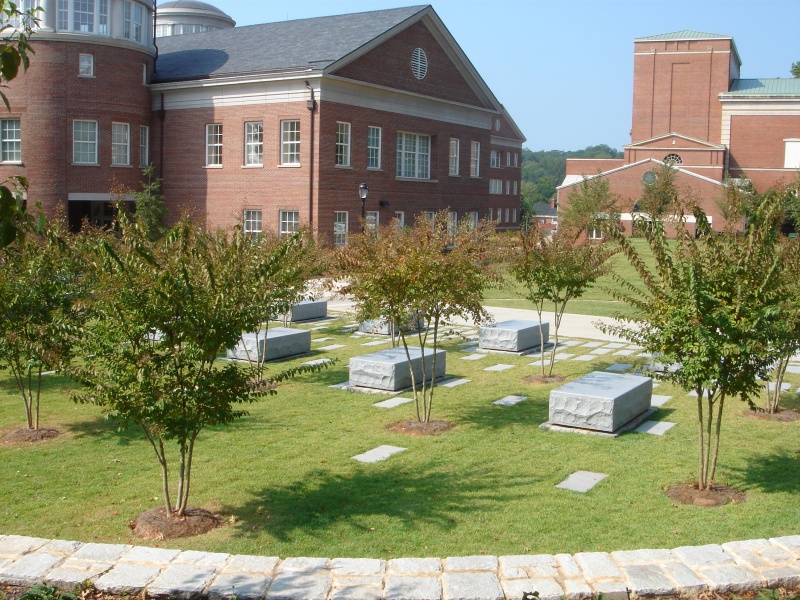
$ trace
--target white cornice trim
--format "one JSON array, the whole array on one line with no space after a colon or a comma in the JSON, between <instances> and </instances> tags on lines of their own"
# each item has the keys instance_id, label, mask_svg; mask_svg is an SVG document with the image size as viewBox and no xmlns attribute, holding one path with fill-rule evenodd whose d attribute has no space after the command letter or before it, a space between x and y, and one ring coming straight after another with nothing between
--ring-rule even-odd
<instances>
[{"instance_id":1,"label":"white cornice trim","mask_svg":"<svg viewBox=\"0 0 800 600\"><path fill-rule=\"evenodd\" d=\"M89 44L121 48L137 51L155 57L155 48L151 46L146 46L131 42L125 39L95 35L79 34L64 32L54 32L37 30L35 35L31 36L30 40L35 50L35 44L39 42L54 42L77 43Z\"/></svg>"},{"instance_id":2,"label":"white cornice trim","mask_svg":"<svg viewBox=\"0 0 800 600\"><path fill-rule=\"evenodd\" d=\"M555 189L559 190L580 183L583 179L587 180L610 175L623 170L642 165L648 162L656 163L661 166L665 166L664 162L652 158L648 158L597 174L585 176L580 176L582 180L560 185ZM673 169L684 174L724 187L723 183L676 166L672 166Z\"/></svg>"},{"instance_id":3,"label":"white cornice trim","mask_svg":"<svg viewBox=\"0 0 800 600\"><path fill-rule=\"evenodd\" d=\"M491 144L501 146L522 149L523 140L508 138L497 136L492 135L490 141Z\"/></svg>"},{"instance_id":4,"label":"white cornice trim","mask_svg":"<svg viewBox=\"0 0 800 600\"><path fill-rule=\"evenodd\" d=\"M290 81L295 80L305 80L318 79L322 76L321 71L314 69L306 70L290 70L279 72L256 74L251 73L224 77L216 77L164 82L151 84L151 89L155 92L164 92L174 90L210 88L217 87Z\"/></svg>"},{"instance_id":5,"label":"white cornice trim","mask_svg":"<svg viewBox=\"0 0 800 600\"><path fill-rule=\"evenodd\" d=\"M644 144L666 139L673 137L693 142L707 147L703 149L724 149L724 146L715 144L698 138L694 138L686 135L674 132L669 132L671 133L664 134L629 144L623 146L623 149L632 149L640 147Z\"/></svg>"}]
</instances>

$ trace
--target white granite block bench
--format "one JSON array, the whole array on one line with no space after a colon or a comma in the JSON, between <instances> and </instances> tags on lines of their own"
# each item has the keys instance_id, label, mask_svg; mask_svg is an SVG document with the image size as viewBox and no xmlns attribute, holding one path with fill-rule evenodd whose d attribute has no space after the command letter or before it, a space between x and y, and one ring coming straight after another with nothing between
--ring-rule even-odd
<instances>
[{"instance_id":1,"label":"white granite block bench","mask_svg":"<svg viewBox=\"0 0 800 600\"><path fill-rule=\"evenodd\" d=\"M412 383L410 371L405 350L401 347L384 350L358 357L351 358L349 364L349 385L391 391L396 391L410 387ZM408 351L412 360L412 366L417 384L421 383L423 360L421 349L416 347L409 347ZM437 349L436 356L436 378L443 377L446 370L446 351ZM433 360L434 354L431 348L426 348L424 359L426 380L431 380L433 376Z\"/></svg>"},{"instance_id":2,"label":"white granite block bench","mask_svg":"<svg viewBox=\"0 0 800 600\"><path fill-rule=\"evenodd\" d=\"M364 321L359 324L358 331L364 333L379 335L389 335L392 333L389 321L385 319L370 319ZM403 327L403 332L410 332L425 328L425 319L421 318L417 319L416 323L410 315ZM394 332L396 336L399 332L396 330Z\"/></svg>"},{"instance_id":3,"label":"white granite block bench","mask_svg":"<svg viewBox=\"0 0 800 600\"><path fill-rule=\"evenodd\" d=\"M327 300L304 300L294 305L288 315L288 320L293 322L306 321L325 318L327 317Z\"/></svg>"},{"instance_id":4,"label":"white granite block bench","mask_svg":"<svg viewBox=\"0 0 800 600\"><path fill-rule=\"evenodd\" d=\"M479 348L483 350L489 350L515 352L522 352L547 343L549 339L549 322L541 322L541 334L538 321L528 320L507 320L493 325L480 327Z\"/></svg>"},{"instance_id":5,"label":"white granite block bench","mask_svg":"<svg viewBox=\"0 0 800 600\"><path fill-rule=\"evenodd\" d=\"M550 392L549 409L549 422L542 425L544 429L568 428L614 434L632 428L648 417L656 409L651 409L652 379L648 377L596 371L558 388Z\"/></svg>"},{"instance_id":6,"label":"white granite block bench","mask_svg":"<svg viewBox=\"0 0 800 600\"><path fill-rule=\"evenodd\" d=\"M259 330L257 337L255 332L244 333L241 339L234 348L227 351L227 357L233 359L254 361L259 360L275 360L301 354L309 353L311 349L311 331L279 327L272 327L266 330ZM266 347L266 356L263 355Z\"/></svg>"}]
</instances>

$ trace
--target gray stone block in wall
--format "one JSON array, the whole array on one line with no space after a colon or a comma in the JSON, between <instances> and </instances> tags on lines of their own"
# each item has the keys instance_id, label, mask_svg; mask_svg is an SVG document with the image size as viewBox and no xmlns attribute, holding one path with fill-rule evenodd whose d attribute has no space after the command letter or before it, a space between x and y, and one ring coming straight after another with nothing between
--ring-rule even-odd
<instances>
[{"instance_id":1,"label":"gray stone block in wall","mask_svg":"<svg viewBox=\"0 0 800 600\"><path fill-rule=\"evenodd\" d=\"M294 305L289 313L289 320L293 322L313 320L327 317L327 300L304 300Z\"/></svg>"},{"instance_id":2,"label":"gray stone block in wall","mask_svg":"<svg viewBox=\"0 0 800 600\"><path fill-rule=\"evenodd\" d=\"M539 321L530 320L508 320L489 326L480 327L479 348L486 350L495 350L515 352L521 352L547 343L549 339L549 322L542 322L541 326L542 330L540 335Z\"/></svg>"},{"instance_id":3,"label":"gray stone block in wall","mask_svg":"<svg viewBox=\"0 0 800 600\"><path fill-rule=\"evenodd\" d=\"M227 351L228 358L253 361L260 360L270 361L310 352L311 348L311 331L279 327L274 327L266 330L260 330L257 334L253 332L245 333L235 347ZM266 359L263 358L266 346Z\"/></svg>"},{"instance_id":4,"label":"gray stone block in wall","mask_svg":"<svg viewBox=\"0 0 800 600\"><path fill-rule=\"evenodd\" d=\"M610 433L616 431L629 422L649 409L652 393L652 379L648 377L602 372L593 372L550 392L549 415L551 424L568 427L600 431Z\"/></svg>"},{"instance_id":5,"label":"gray stone block in wall","mask_svg":"<svg viewBox=\"0 0 800 600\"><path fill-rule=\"evenodd\" d=\"M412 386L411 375L405 349L401 347L388 349L358 357L351 358L349 364L349 385L392 391L400 390ZM446 369L446 354L445 350L439 350L435 353L436 359L435 375L433 371L433 362L434 354L432 349L426 348L424 357L425 377L428 381L434 376L438 378L444 376ZM421 349L416 347L408 347L416 382L421 384L423 367L423 357Z\"/></svg>"}]
</instances>

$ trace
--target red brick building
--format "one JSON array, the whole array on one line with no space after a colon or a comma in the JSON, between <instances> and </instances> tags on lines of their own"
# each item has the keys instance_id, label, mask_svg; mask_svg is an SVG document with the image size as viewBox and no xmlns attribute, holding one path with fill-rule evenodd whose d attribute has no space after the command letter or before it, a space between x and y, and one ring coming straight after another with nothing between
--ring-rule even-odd
<instances>
[{"instance_id":1,"label":"red brick building","mask_svg":"<svg viewBox=\"0 0 800 600\"><path fill-rule=\"evenodd\" d=\"M634 80L631 143L624 147L624 158L617 160L568 160L566 178L557 191L559 203L568 201L569 192L585 177L601 176L609 179L611 191L624 199L623 221L630 223L632 209L641 195L643 182L652 177L663 163L670 163L677 169L676 183L687 194L699 200L711 218L714 229L721 229L725 222L715 202L724 192L724 186L733 180L749 179L759 191L793 180L800 172L800 79L740 79L742 61L732 37L689 31L634 39Z\"/></svg>"},{"instance_id":2,"label":"red brick building","mask_svg":"<svg viewBox=\"0 0 800 600\"><path fill-rule=\"evenodd\" d=\"M346 243L348 232L359 231L362 206L358 188L365 183L369 190L364 206L368 223L407 222L428 211L449 210L457 220L490 217L500 230L519 227L521 150L524 137L429 5L241 27L213 6L193 0L179 0L159 5L171 21L158 32L203 31L195 34L153 38L155 14L151 3L143 0L46 0L42 5L42 25L32 38L36 52L28 72L14 81L8 95L15 113L0 123L4 151L0 175L21 174L30 177L29 201L40 201L48 213L64 209L74 227L85 217L103 221L113 184L138 189L142 166L152 163L163 180L163 192L173 217L188 211L212 228L242 224L247 231L289 232L304 225L334 243ZM186 11L203 15L202 25L193 26ZM16 153L5 154L6 138L16 143Z\"/></svg>"}]
</instances>

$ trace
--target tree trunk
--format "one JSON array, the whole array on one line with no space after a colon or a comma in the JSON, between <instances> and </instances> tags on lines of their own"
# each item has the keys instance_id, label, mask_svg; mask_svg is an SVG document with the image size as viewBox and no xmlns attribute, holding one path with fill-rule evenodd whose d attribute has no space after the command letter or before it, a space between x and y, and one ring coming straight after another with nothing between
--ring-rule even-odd
<instances>
[{"instance_id":1,"label":"tree trunk","mask_svg":"<svg viewBox=\"0 0 800 600\"><path fill-rule=\"evenodd\" d=\"M781 357L779 360L774 372L775 388L771 393L767 384L767 412L771 414L779 412L780 406L780 400L781 388L788 364L788 357Z\"/></svg>"},{"instance_id":2,"label":"tree trunk","mask_svg":"<svg viewBox=\"0 0 800 600\"><path fill-rule=\"evenodd\" d=\"M416 415L418 422L422 422L422 417L420 411L420 406L416 384L415 376L409 351L403 328L400 326L399 331L400 338L406 354L408 366L410 373L413 394L415 403Z\"/></svg>"},{"instance_id":3,"label":"tree trunk","mask_svg":"<svg viewBox=\"0 0 800 600\"><path fill-rule=\"evenodd\" d=\"M721 428L722 415L725 397L724 391L720 396L716 423L715 428L715 437L714 448L711 466L710 474L708 478L708 489L712 488L717 462L719 449Z\"/></svg>"},{"instance_id":4,"label":"tree trunk","mask_svg":"<svg viewBox=\"0 0 800 600\"><path fill-rule=\"evenodd\" d=\"M695 389L697 396L698 422L698 430L699 450L698 455L699 459L698 472L698 485L699 489L704 489L706 479L704 449L705 447L704 438L703 393L703 388Z\"/></svg>"},{"instance_id":5,"label":"tree trunk","mask_svg":"<svg viewBox=\"0 0 800 600\"><path fill-rule=\"evenodd\" d=\"M429 389L429 395L428 410L425 421L427 424L430 420L430 416L432 411L432 406L436 373L436 356L438 333L439 316L437 314L434 318L433 342L432 349L433 354L432 359L432 372L431 383ZM424 368L424 353L423 355L423 370Z\"/></svg>"},{"instance_id":6,"label":"tree trunk","mask_svg":"<svg viewBox=\"0 0 800 600\"><path fill-rule=\"evenodd\" d=\"M706 437L706 443L704 459L704 484L701 489L706 490L710 489L710 464L712 444L712 433L714 417L713 410L713 394L711 390L707 390L706 394L707 400L707 407L708 413L706 421L706 429L705 433Z\"/></svg>"}]
</instances>

